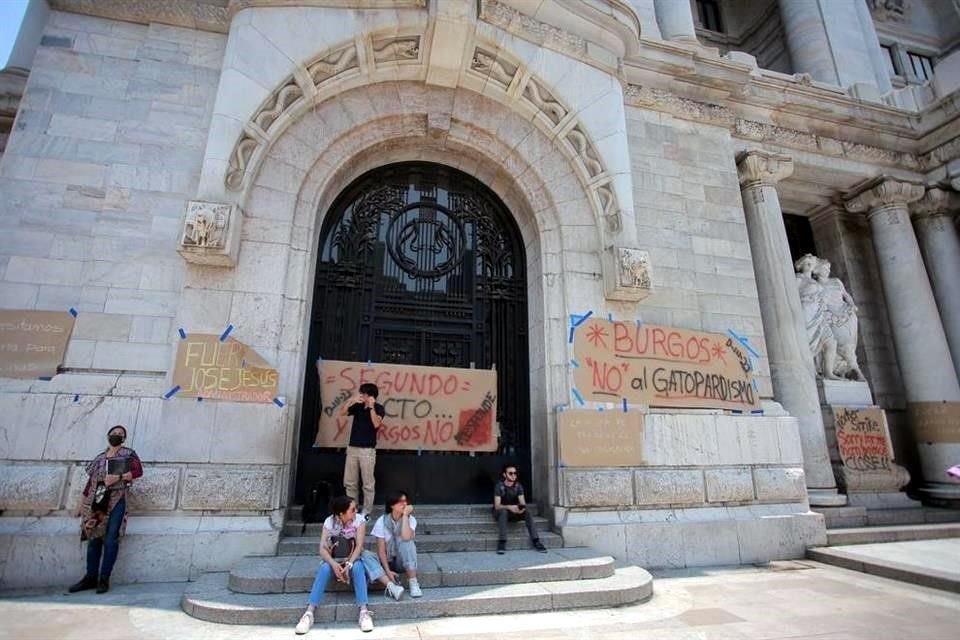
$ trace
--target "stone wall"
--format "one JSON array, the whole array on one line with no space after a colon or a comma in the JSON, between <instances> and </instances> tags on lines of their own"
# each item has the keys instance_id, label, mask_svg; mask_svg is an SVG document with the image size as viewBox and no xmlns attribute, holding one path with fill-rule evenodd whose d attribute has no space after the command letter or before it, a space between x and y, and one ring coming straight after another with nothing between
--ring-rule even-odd
<instances>
[{"instance_id":1,"label":"stone wall","mask_svg":"<svg viewBox=\"0 0 960 640\"><path fill-rule=\"evenodd\" d=\"M799 436L795 418L723 415L719 412L696 412L684 414L651 413L646 419L644 437L645 467L610 469L561 469L564 507L558 512L558 523L567 544L588 544L618 558L647 567L677 567L748 563L802 557L807 547L826 543L822 517L809 511Z\"/></svg>"}]
</instances>

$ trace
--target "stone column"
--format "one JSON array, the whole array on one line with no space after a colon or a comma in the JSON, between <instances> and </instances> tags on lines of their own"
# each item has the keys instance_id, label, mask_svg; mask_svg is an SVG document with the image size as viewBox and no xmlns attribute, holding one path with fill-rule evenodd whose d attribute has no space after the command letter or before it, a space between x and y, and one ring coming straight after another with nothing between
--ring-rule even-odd
<instances>
[{"instance_id":1,"label":"stone column","mask_svg":"<svg viewBox=\"0 0 960 640\"><path fill-rule=\"evenodd\" d=\"M828 453L812 355L807 341L800 299L778 196L774 184L792 174L792 161L784 156L753 151L741 155L737 161L748 233L759 297L763 325L775 397L791 415L797 418L803 452L806 481L811 506L839 506L845 504L845 497L838 494Z\"/></svg>"},{"instance_id":2,"label":"stone column","mask_svg":"<svg viewBox=\"0 0 960 640\"><path fill-rule=\"evenodd\" d=\"M657 22L663 39L685 42L697 42L695 27L691 6L689 0L654 0L655 9Z\"/></svg>"},{"instance_id":3,"label":"stone column","mask_svg":"<svg viewBox=\"0 0 960 640\"><path fill-rule=\"evenodd\" d=\"M952 219L952 213L960 207L960 202L955 193L936 187L927 190L923 198L913 203L910 207L915 229L940 315L947 341L950 347L955 372L960 377L960 237Z\"/></svg>"},{"instance_id":4,"label":"stone column","mask_svg":"<svg viewBox=\"0 0 960 640\"><path fill-rule=\"evenodd\" d=\"M914 437L917 445L925 484L921 489L926 498L938 502L960 502L960 482L950 482L944 471L960 459L960 388L933 293L909 216L908 205L924 196L924 186L881 176L854 191L844 203L849 212L867 214L875 247L881 282L887 303L894 343L902 375Z\"/></svg>"}]
</instances>

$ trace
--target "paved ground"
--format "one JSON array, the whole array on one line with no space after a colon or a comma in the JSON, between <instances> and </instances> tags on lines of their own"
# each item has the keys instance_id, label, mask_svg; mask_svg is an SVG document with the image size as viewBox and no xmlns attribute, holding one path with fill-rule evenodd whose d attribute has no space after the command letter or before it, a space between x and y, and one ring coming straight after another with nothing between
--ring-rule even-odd
<instances>
[{"instance_id":1,"label":"paved ground","mask_svg":"<svg viewBox=\"0 0 960 640\"><path fill-rule=\"evenodd\" d=\"M626 608L506 616L438 619L415 622L381 621L372 634L363 634L351 624L313 630L307 639L386 638L427 640L481 638L492 640L567 640L598 638L605 640L800 639L833 640L938 640L956 637L960 617L960 595L899 582L804 560L774 563L763 567L714 568L656 573L654 598L647 603ZM180 612L179 599L185 585L179 583L144 585L120 585L103 597L88 593L72 595L57 592L11 595L0 598L0 639L35 640L192 640L266 640L295 638L290 627L226 626L197 621ZM956 561L954 540L938 546L925 545L921 555L932 565ZM376 610L377 595L370 604ZM901 559L905 551L896 549Z\"/></svg>"}]
</instances>

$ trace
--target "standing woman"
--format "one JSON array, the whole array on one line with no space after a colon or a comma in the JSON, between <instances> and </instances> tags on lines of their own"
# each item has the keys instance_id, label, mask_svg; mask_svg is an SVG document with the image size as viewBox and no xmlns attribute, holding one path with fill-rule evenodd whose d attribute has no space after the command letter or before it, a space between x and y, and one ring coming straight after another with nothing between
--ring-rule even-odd
<instances>
[{"instance_id":1,"label":"standing woman","mask_svg":"<svg viewBox=\"0 0 960 640\"><path fill-rule=\"evenodd\" d=\"M109 579L119 551L119 541L125 531L127 515L125 497L130 482L143 474L141 461L133 449L122 446L128 434L124 426L116 425L107 432L109 446L85 466L89 477L83 493L80 510L81 522L81 540L88 541L86 575L68 589L71 593L94 588L98 594L109 591Z\"/></svg>"}]
</instances>

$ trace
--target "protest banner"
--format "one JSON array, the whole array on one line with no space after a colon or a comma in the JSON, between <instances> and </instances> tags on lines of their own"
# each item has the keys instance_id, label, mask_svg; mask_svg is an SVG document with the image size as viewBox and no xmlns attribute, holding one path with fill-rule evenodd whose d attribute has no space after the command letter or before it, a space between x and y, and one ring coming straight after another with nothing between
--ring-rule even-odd
<instances>
[{"instance_id":1,"label":"protest banner","mask_svg":"<svg viewBox=\"0 0 960 640\"><path fill-rule=\"evenodd\" d=\"M831 406L834 422L837 444L841 460L846 467L859 471L892 470L894 454L888 430L884 411L877 407L863 407L859 408L849 407Z\"/></svg>"},{"instance_id":2,"label":"protest banner","mask_svg":"<svg viewBox=\"0 0 960 640\"><path fill-rule=\"evenodd\" d=\"M189 334L179 342L174 365L173 384L179 386L179 395L183 396L246 402L269 403L277 396L278 372L250 347L232 338L228 338L222 341L217 334Z\"/></svg>"},{"instance_id":3,"label":"protest banner","mask_svg":"<svg viewBox=\"0 0 960 640\"><path fill-rule=\"evenodd\" d=\"M378 436L378 449L465 451L496 451L498 444L496 371L488 370L334 361L323 360L319 368L321 401L321 409L315 447L344 447L348 442L352 418L340 415L343 404L357 394L360 384L369 382L377 385L379 391L378 402L384 405L386 415Z\"/></svg>"},{"instance_id":4,"label":"protest banner","mask_svg":"<svg viewBox=\"0 0 960 640\"><path fill-rule=\"evenodd\" d=\"M584 398L600 402L619 402L624 399L631 404L661 407L712 408L750 411L759 408L759 396L754 386L752 366L744 346L732 338L724 335L655 325L590 318L574 328L574 353L578 366L574 370L575 385Z\"/></svg>"},{"instance_id":5,"label":"protest banner","mask_svg":"<svg viewBox=\"0 0 960 640\"><path fill-rule=\"evenodd\" d=\"M20 310L0 310L0 377L13 378L28 378L51 377L57 374L58 367L62 364L75 320L74 316L67 312Z\"/></svg>"},{"instance_id":6,"label":"protest banner","mask_svg":"<svg viewBox=\"0 0 960 640\"><path fill-rule=\"evenodd\" d=\"M630 467L644 465L643 446L644 414L638 411L596 411L571 409L558 412L558 436L561 464L567 467Z\"/></svg>"}]
</instances>

